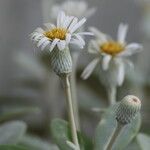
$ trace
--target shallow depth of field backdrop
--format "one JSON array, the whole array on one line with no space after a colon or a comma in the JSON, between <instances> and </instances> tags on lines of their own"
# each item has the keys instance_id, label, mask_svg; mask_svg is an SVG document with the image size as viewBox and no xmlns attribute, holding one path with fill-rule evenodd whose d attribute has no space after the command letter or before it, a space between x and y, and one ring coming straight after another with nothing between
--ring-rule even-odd
<instances>
[{"instance_id":1,"label":"shallow depth of field backdrop","mask_svg":"<svg viewBox=\"0 0 150 150\"><path fill-rule=\"evenodd\" d=\"M50 120L57 117L62 118L66 118L66 113L64 96L61 84L59 79L50 69L49 58L34 47L29 38L29 34L37 27L41 26L45 22L50 22L50 10L53 4L62 2L64 0L0 0L0 115L4 113L12 111L16 112L12 117L8 115L0 120L2 123L8 120L23 120L27 122L28 126L28 132L32 133L45 139L49 139L50 137L47 131L48 129ZM130 72L126 77L125 81L122 87L118 88L118 92L117 96L119 100L127 94L136 94L142 101L142 124L141 131L150 134L150 121L149 117L150 109L150 59L149 61L150 53L150 2L142 0L87 0L89 7L96 7L97 9L94 15L87 20L86 26L96 26L104 32L116 37L117 28L120 22L127 23L129 24L129 31L127 37L128 42L135 41L144 44L144 50L140 53L133 56L133 60L135 64L135 70ZM89 63L92 58L86 52L86 47L81 53L78 64L78 74L77 78L78 88L77 87L79 105L80 111L81 127L88 136L93 136L96 125L100 117L99 113L92 111L93 108L104 107L108 105L105 88L99 82L97 74L93 74L88 80L84 81L80 78L81 73L86 65ZM18 112L21 111L21 116Z\"/></svg>"}]
</instances>

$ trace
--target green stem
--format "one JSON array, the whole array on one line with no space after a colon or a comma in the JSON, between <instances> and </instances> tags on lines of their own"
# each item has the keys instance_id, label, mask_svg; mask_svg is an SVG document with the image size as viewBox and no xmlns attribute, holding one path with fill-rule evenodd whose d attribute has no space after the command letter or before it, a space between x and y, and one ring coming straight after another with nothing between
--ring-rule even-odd
<instances>
[{"instance_id":1,"label":"green stem","mask_svg":"<svg viewBox=\"0 0 150 150\"><path fill-rule=\"evenodd\" d=\"M108 95L109 105L114 105L116 102L116 95L117 91L116 87L110 87L110 89L108 89Z\"/></svg>"},{"instance_id":2,"label":"green stem","mask_svg":"<svg viewBox=\"0 0 150 150\"><path fill-rule=\"evenodd\" d=\"M122 129L124 126L119 123L117 123L117 126L110 140L110 142L109 142L107 147L106 150L112 150L113 145L115 142Z\"/></svg>"},{"instance_id":3,"label":"green stem","mask_svg":"<svg viewBox=\"0 0 150 150\"><path fill-rule=\"evenodd\" d=\"M67 106L68 110L69 120L70 121L71 131L73 142L79 149L79 144L78 140L76 127L74 115L73 105L72 101L71 90L70 86L69 75L65 75L64 78L64 88L65 90L67 103L68 107Z\"/></svg>"},{"instance_id":4,"label":"green stem","mask_svg":"<svg viewBox=\"0 0 150 150\"><path fill-rule=\"evenodd\" d=\"M80 125L79 114L79 110L77 98L77 91L76 78L76 74L77 62L79 55L79 54L74 52L73 56L72 54L73 64L73 70L71 76L71 82L70 80L71 84L70 82L71 86L72 97L73 103L73 107L74 111L75 121L77 129L78 130L80 131Z\"/></svg>"}]
</instances>

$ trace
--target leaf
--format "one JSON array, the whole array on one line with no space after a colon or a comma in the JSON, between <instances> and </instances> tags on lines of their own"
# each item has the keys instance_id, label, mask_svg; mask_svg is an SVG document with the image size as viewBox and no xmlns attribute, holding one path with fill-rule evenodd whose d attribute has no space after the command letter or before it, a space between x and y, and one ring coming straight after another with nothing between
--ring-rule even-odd
<instances>
[{"instance_id":1,"label":"leaf","mask_svg":"<svg viewBox=\"0 0 150 150\"><path fill-rule=\"evenodd\" d=\"M0 144L14 144L18 143L23 136L26 130L26 124L24 122L20 121L11 121L13 122L9 122L4 124L0 126Z\"/></svg>"},{"instance_id":2,"label":"leaf","mask_svg":"<svg viewBox=\"0 0 150 150\"><path fill-rule=\"evenodd\" d=\"M78 132L78 137L80 145L81 150L93 150L93 141L82 133Z\"/></svg>"},{"instance_id":3,"label":"leaf","mask_svg":"<svg viewBox=\"0 0 150 150\"><path fill-rule=\"evenodd\" d=\"M141 150L141 148L140 148L138 143L137 142L137 138L133 138L135 139L126 147L126 150Z\"/></svg>"},{"instance_id":4,"label":"leaf","mask_svg":"<svg viewBox=\"0 0 150 150\"><path fill-rule=\"evenodd\" d=\"M134 138L138 133L140 129L141 123L141 116L139 115L128 125L126 125L121 133L118 137L114 145L114 150L121 150L125 148Z\"/></svg>"},{"instance_id":5,"label":"leaf","mask_svg":"<svg viewBox=\"0 0 150 150\"><path fill-rule=\"evenodd\" d=\"M71 146L67 144L67 141L71 142L72 141L71 136L71 130L67 122L63 120L59 119L56 119L52 121L51 128L52 135L56 143L59 147L62 150L70 150L74 148L69 147ZM80 146L80 149L83 150L89 150L93 149L93 145L91 141L92 140L90 140L85 136L79 132L76 134L78 134L78 138Z\"/></svg>"},{"instance_id":6,"label":"leaf","mask_svg":"<svg viewBox=\"0 0 150 150\"><path fill-rule=\"evenodd\" d=\"M138 133L137 140L138 141L140 148L141 146L141 150L149 150L150 148L150 136L146 135L147 134L140 133L139 135Z\"/></svg>"},{"instance_id":7,"label":"leaf","mask_svg":"<svg viewBox=\"0 0 150 150\"><path fill-rule=\"evenodd\" d=\"M115 117L115 113L114 113L116 108L118 104L115 105L107 110L103 115L101 120L96 130L95 141L95 150L105 150L115 129L117 124ZM121 133L116 140L115 144L114 142L113 150L123 150L132 140L136 135L138 132L140 128L141 123L141 119L140 115L136 115L138 116L129 124L124 127Z\"/></svg>"},{"instance_id":8,"label":"leaf","mask_svg":"<svg viewBox=\"0 0 150 150\"><path fill-rule=\"evenodd\" d=\"M31 135L25 135L21 140L19 143L22 145L26 146L27 147L31 150L59 150L57 146L51 144L45 141L44 141L41 139L35 136Z\"/></svg>"},{"instance_id":9,"label":"leaf","mask_svg":"<svg viewBox=\"0 0 150 150\"><path fill-rule=\"evenodd\" d=\"M0 145L0 150L29 150L27 149L19 146L11 145Z\"/></svg>"},{"instance_id":10,"label":"leaf","mask_svg":"<svg viewBox=\"0 0 150 150\"><path fill-rule=\"evenodd\" d=\"M51 132L54 139L54 140L61 150L69 150L71 149L66 142L69 141L71 141L71 137L69 131L68 123L66 121L59 119L54 119L51 124Z\"/></svg>"},{"instance_id":11,"label":"leaf","mask_svg":"<svg viewBox=\"0 0 150 150\"><path fill-rule=\"evenodd\" d=\"M9 108L9 110L6 109L2 110L4 112L0 113L0 122L2 122L12 119L22 116L32 113L37 113L41 110L39 108L35 107L24 107L20 108Z\"/></svg>"}]
</instances>

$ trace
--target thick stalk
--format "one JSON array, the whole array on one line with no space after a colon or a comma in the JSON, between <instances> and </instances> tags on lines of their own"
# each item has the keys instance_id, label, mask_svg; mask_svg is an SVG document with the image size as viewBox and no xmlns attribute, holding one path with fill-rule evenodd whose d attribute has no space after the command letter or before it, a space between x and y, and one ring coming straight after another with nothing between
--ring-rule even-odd
<instances>
[{"instance_id":1,"label":"thick stalk","mask_svg":"<svg viewBox=\"0 0 150 150\"><path fill-rule=\"evenodd\" d=\"M78 140L76 127L74 115L73 105L72 101L71 90L69 78L69 75L65 75L63 79L64 79L64 87L66 95L67 104L68 106L67 105L69 119L71 128L71 131L73 142L79 149L79 144Z\"/></svg>"},{"instance_id":2,"label":"thick stalk","mask_svg":"<svg viewBox=\"0 0 150 150\"><path fill-rule=\"evenodd\" d=\"M116 102L116 95L117 91L116 87L112 86L114 87L110 87L107 92L108 92L108 95L109 105L114 105Z\"/></svg>"},{"instance_id":3,"label":"thick stalk","mask_svg":"<svg viewBox=\"0 0 150 150\"><path fill-rule=\"evenodd\" d=\"M117 122L117 126L110 140L110 142L109 142L107 147L106 150L112 150L113 145L115 142L122 129L124 126Z\"/></svg>"},{"instance_id":4,"label":"thick stalk","mask_svg":"<svg viewBox=\"0 0 150 150\"><path fill-rule=\"evenodd\" d=\"M77 92L76 77L77 62L79 55L79 53L75 52L72 54L73 64L73 70L71 76L71 81L70 79L71 84L70 82L71 86L71 90L72 94L73 105L75 120L76 126L78 131L79 130L80 132L80 125L79 114L79 110L77 96Z\"/></svg>"}]
</instances>

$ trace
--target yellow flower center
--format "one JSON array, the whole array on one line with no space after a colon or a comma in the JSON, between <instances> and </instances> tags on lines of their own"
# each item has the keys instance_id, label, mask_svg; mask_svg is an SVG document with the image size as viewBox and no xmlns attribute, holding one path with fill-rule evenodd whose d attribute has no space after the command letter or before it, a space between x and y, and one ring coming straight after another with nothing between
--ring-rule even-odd
<instances>
[{"instance_id":1,"label":"yellow flower center","mask_svg":"<svg viewBox=\"0 0 150 150\"><path fill-rule=\"evenodd\" d=\"M118 42L114 41L109 41L111 42L106 42L101 45L100 47L101 51L110 55L115 55L123 51L124 49L124 45L123 45Z\"/></svg>"},{"instance_id":2,"label":"yellow flower center","mask_svg":"<svg viewBox=\"0 0 150 150\"><path fill-rule=\"evenodd\" d=\"M46 31L44 34L45 36L52 40L54 40L56 38L61 40L65 40L66 38L66 36L67 30L62 28L55 28L49 31Z\"/></svg>"}]
</instances>

